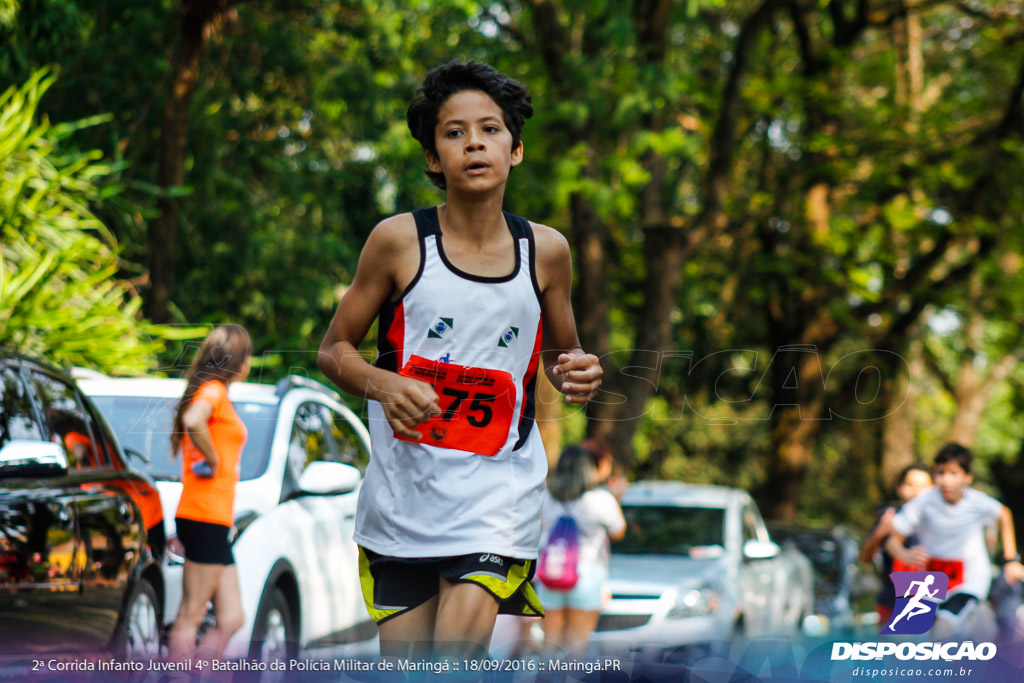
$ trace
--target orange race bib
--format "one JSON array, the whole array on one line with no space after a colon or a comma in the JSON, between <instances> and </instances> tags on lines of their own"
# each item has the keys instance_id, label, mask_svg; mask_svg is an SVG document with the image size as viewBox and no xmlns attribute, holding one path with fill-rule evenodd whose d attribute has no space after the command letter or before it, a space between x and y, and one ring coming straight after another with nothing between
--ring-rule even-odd
<instances>
[{"instance_id":1,"label":"orange race bib","mask_svg":"<svg viewBox=\"0 0 1024 683\"><path fill-rule=\"evenodd\" d=\"M930 558L924 567L923 571L935 571L945 573L949 578L948 588L951 589L962 583L964 578L963 574L964 572L963 561L959 560L938 558ZM920 566L908 564L894 557L892 569L894 572L907 571L922 571Z\"/></svg>"},{"instance_id":2,"label":"orange race bib","mask_svg":"<svg viewBox=\"0 0 1024 683\"><path fill-rule=\"evenodd\" d=\"M430 360L414 355L403 368L399 370L399 374L430 383L440 399L441 413L430 418L414 429L424 437L419 441L395 434L398 439L489 456L495 455L507 441L516 402L516 386L511 374L505 371L465 366Z\"/></svg>"},{"instance_id":3,"label":"orange race bib","mask_svg":"<svg viewBox=\"0 0 1024 683\"><path fill-rule=\"evenodd\" d=\"M926 565L926 571L937 571L945 573L949 578L948 588L952 589L963 582L964 578L964 565L962 560L958 560L938 558L930 558Z\"/></svg>"},{"instance_id":4,"label":"orange race bib","mask_svg":"<svg viewBox=\"0 0 1024 683\"><path fill-rule=\"evenodd\" d=\"M907 563L897 558L893 558L892 567L892 572L924 571L919 565Z\"/></svg>"}]
</instances>

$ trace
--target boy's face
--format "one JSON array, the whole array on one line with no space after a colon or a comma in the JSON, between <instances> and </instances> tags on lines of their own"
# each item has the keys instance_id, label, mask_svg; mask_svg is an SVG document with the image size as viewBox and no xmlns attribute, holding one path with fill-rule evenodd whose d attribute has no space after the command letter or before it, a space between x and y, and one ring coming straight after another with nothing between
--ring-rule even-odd
<instances>
[{"instance_id":1,"label":"boy's face","mask_svg":"<svg viewBox=\"0 0 1024 683\"><path fill-rule=\"evenodd\" d=\"M502 110L485 92L474 90L456 92L444 102L439 111L435 135L436 157L428 151L426 155L428 167L432 172L443 173L448 188L476 192L492 190L506 183L511 168L519 164L523 157L522 143L512 149L512 136L505 124Z\"/></svg>"},{"instance_id":2,"label":"boy's face","mask_svg":"<svg viewBox=\"0 0 1024 683\"><path fill-rule=\"evenodd\" d=\"M934 476L935 484L939 489L944 500L951 503L959 501L963 494L963 489L973 481L973 476L965 471L959 463L952 461L936 465L934 469Z\"/></svg>"}]
</instances>

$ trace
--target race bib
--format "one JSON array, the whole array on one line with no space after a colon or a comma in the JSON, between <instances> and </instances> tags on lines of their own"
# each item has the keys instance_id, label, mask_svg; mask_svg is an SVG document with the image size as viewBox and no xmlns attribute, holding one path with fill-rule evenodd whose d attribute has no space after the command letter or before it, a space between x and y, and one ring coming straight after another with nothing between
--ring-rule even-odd
<instances>
[{"instance_id":1,"label":"race bib","mask_svg":"<svg viewBox=\"0 0 1024 683\"><path fill-rule=\"evenodd\" d=\"M927 562L924 568L906 563L894 557L892 569L894 572L911 571L935 571L945 573L949 578L948 588L951 589L963 582L964 578L964 570L963 561L959 560L938 558L930 558Z\"/></svg>"},{"instance_id":2,"label":"race bib","mask_svg":"<svg viewBox=\"0 0 1024 683\"><path fill-rule=\"evenodd\" d=\"M892 567L892 571L895 572L923 571L923 568L919 565L907 563L898 558L893 558Z\"/></svg>"},{"instance_id":3,"label":"race bib","mask_svg":"<svg viewBox=\"0 0 1024 683\"><path fill-rule=\"evenodd\" d=\"M440 400L441 413L430 418L414 429L422 435L421 441L394 434L398 439L488 456L494 456L507 441L516 402L516 385L510 373L498 370L465 366L430 360L414 355L398 374L426 382L432 386Z\"/></svg>"},{"instance_id":4,"label":"race bib","mask_svg":"<svg viewBox=\"0 0 1024 683\"><path fill-rule=\"evenodd\" d=\"M936 571L945 573L949 578L948 589L952 589L963 582L964 578L964 565L962 560L947 559L939 558L930 558L926 565L926 571Z\"/></svg>"}]
</instances>

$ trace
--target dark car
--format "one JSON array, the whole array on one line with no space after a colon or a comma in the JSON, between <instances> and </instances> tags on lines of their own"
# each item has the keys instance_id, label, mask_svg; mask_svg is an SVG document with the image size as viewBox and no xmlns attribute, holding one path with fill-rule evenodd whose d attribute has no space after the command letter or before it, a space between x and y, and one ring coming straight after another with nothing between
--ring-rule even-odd
<instances>
[{"instance_id":1,"label":"dark car","mask_svg":"<svg viewBox=\"0 0 1024 683\"><path fill-rule=\"evenodd\" d=\"M6 658L52 652L109 652L122 657L159 655L164 584L158 559L162 552L162 508L153 480L132 468L112 432L91 403L63 373L41 362L0 350L0 654Z\"/></svg>"},{"instance_id":2,"label":"dark car","mask_svg":"<svg viewBox=\"0 0 1024 683\"><path fill-rule=\"evenodd\" d=\"M849 635L859 626L858 607L865 607L857 604L870 595L874 587L872 577L861 572L858 565L859 539L845 527L839 526L830 529L812 528L788 525L770 524L769 528L773 538L781 545L794 547L808 557L814 569L814 608L805 627L809 635Z\"/></svg>"}]
</instances>

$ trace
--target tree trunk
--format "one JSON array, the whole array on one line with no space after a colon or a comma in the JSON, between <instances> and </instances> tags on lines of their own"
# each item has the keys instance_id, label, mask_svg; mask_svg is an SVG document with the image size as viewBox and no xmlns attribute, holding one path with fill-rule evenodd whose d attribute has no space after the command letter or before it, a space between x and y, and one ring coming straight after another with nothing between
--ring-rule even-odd
<instances>
[{"instance_id":1,"label":"tree trunk","mask_svg":"<svg viewBox=\"0 0 1024 683\"><path fill-rule=\"evenodd\" d=\"M965 361L961 368L955 396L957 411L951 426L945 437L945 442L956 442L969 448L973 446L992 390L1003 380L1007 378L1018 363L1017 356L1007 355L998 362L986 376L980 378L972 357Z\"/></svg>"},{"instance_id":2,"label":"tree trunk","mask_svg":"<svg viewBox=\"0 0 1024 683\"><path fill-rule=\"evenodd\" d=\"M672 337L671 311L676 305L685 259L727 227L724 206L733 159L736 129L741 101L741 84L749 66L757 36L768 23L780 0L765 0L744 22L737 37L733 63L726 80L711 143L709 167L702 181L702 210L686 231L670 226L670 196L665 190L665 172L663 159L653 152L645 160L653 179L640 193L641 213L644 220L644 260L646 267L643 306L636 329L634 347L621 371L606 374L604 403L595 403L588 410L588 435L602 437L611 444L617 457L628 467L632 462L632 441L647 403L656 390L663 354L670 349ZM663 21L666 3L638 0L634 8L638 31L648 44L642 54L649 65L659 65L664 61L667 24ZM652 129L659 130L663 123L656 114L651 120ZM602 307L607 327L607 303L598 303Z\"/></svg>"},{"instance_id":3,"label":"tree trunk","mask_svg":"<svg viewBox=\"0 0 1024 683\"><path fill-rule=\"evenodd\" d=\"M610 363L604 363L606 374L603 386L606 390L588 406L588 435L606 440L611 445L618 462L628 468L632 462L632 441L648 402L655 392L662 369L664 351L669 348L672 334L672 322L668 313L674 305L682 280L684 251L681 232L668 226L653 226L644 231L644 247L647 272L645 279L643 306L636 332L634 350L622 352L629 357L619 370Z\"/></svg>"},{"instance_id":4,"label":"tree trunk","mask_svg":"<svg viewBox=\"0 0 1024 683\"><path fill-rule=\"evenodd\" d=\"M770 420L772 450L769 462L768 475L758 498L766 512L767 517L787 523L795 522L801 488L814 451L815 441L823 420L830 417L825 404L825 381L821 361L822 351L812 346L778 347L762 381L770 381L766 394L773 405Z\"/></svg>"},{"instance_id":5,"label":"tree trunk","mask_svg":"<svg viewBox=\"0 0 1024 683\"><path fill-rule=\"evenodd\" d=\"M921 459L917 452L915 433L915 404L920 393L917 383L924 373L924 365L921 359L919 350L915 352L914 347L920 346L916 344L911 348L910 371L909 375L900 375L893 383L890 395L888 415L883 422L882 451L878 476L882 491L888 494L896 483L896 478L901 470L910 464Z\"/></svg>"},{"instance_id":6,"label":"tree trunk","mask_svg":"<svg viewBox=\"0 0 1024 683\"><path fill-rule=\"evenodd\" d=\"M577 277L577 286L573 298L573 306L582 349L601 358L609 351L609 334L608 323L611 300L610 281L606 251L607 228L588 201L577 193L570 196L570 240L575 253L574 269Z\"/></svg>"},{"instance_id":7,"label":"tree trunk","mask_svg":"<svg viewBox=\"0 0 1024 683\"><path fill-rule=\"evenodd\" d=\"M147 316L156 323L170 322L169 305L171 297L171 283L176 270L180 206L177 199L168 197L166 193L184 183L184 172L188 141L188 121L190 105L198 82L202 56L214 30L232 10L229 0L185 0L182 5L180 30L181 44L175 55L169 89L163 107L158 175L158 184L165 194L158 201L158 215L149 228L150 272L151 288L147 303Z\"/></svg>"},{"instance_id":8,"label":"tree trunk","mask_svg":"<svg viewBox=\"0 0 1024 683\"><path fill-rule=\"evenodd\" d=\"M977 364L985 342L985 319L982 313L984 302L983 286L980 275L974 273L969 280L967 302L968 311L965 330L966 347L954 384L950 388L957 406L957 410L944 442L957 442L969 448L973 446L992 390L1011 373L1018 363L1017 355L1007 354L985 370Z\"/></svg>"},{"instance_id":9,"label":"tree trunk","mask_svg":"<svg viewBox=\"0 0 1024 683\"><path fill-rule=\"evenodd\" d=\"M1024 506L1018 502L1024 500L1024 442L1022 442L1014 462L1012 464L1003 459L996 460L991 463L991 470L1000 492L999 499L1010 508L1014 515L1014 525L1018 535L1018 548L1020 547L1021 531L1024 520Z\"/></svg>"},{"instance_id":10,"label":"tree trunk","mask_svg":"<svg viewBox=\"0 0 1024 683\"><path fill-rule=\"evenodd\" d=\"M773 452L767 480L759 497L767 518L789 524L795 523L800 494L807 470L814 452L815 438L819 431L820 422L814 418L808 419L806 410L801 407L787 407L782 409L777 408L773 416L771 433L772 437Z\"/></svg>"}]
</instances>

